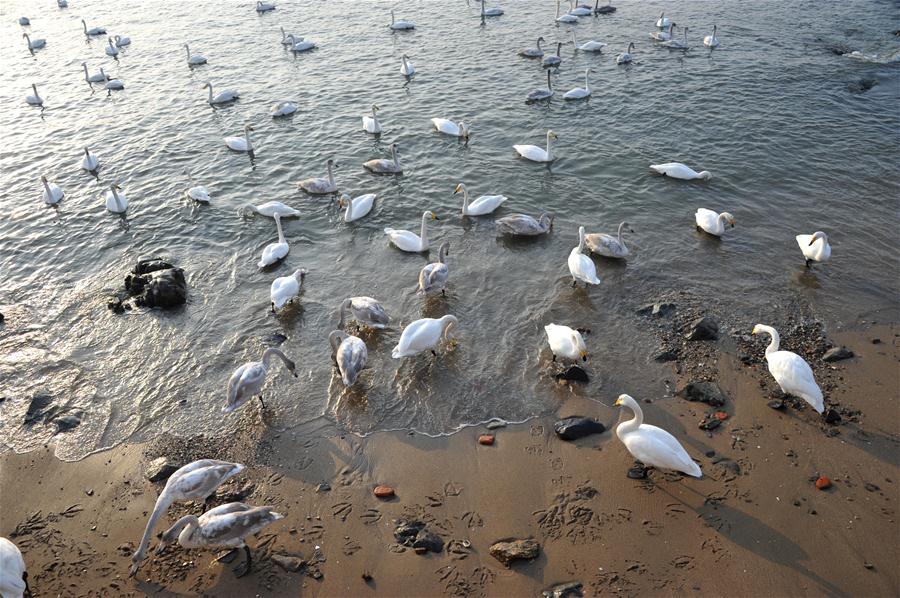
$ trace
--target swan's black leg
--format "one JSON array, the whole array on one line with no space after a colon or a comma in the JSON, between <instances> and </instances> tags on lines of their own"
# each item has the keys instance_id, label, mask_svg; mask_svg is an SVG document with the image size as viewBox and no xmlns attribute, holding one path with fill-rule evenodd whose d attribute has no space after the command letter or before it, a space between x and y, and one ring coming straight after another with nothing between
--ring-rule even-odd
<instances>
[{"instance_id":1,"label":"swan's black leg","mask_svg":"<svg viewBox=\"0 0 900 598\"><path fill-rule=\"evenodd\" d=\"M234 570L236 577L240 578L246 575L251 571L252 565L252 558L251 553L249 547L245 543L244 549L246 556L245 564L241 567L239 567Z\"/></svg>"},{"instance_id":2,"label":"swan's black leg","mask_svg":"<svg viewBox=\"0 0 900 598\"><path fill-rule=\"evenodd\" d=\"M577 287L577 280L573 280L573 283L572 284L573 288Z\"/></svg>"},{"instance_id":3,"label":"swan's black leg","mask_svg":"<svg viewBox=\"0 0 900 598\"><path fill-rule=\"evenodd\" d=\"M28 576L27 572L22 572L22 578L25 584L25 590L22 596L28 598L33 598L33 595L30 589L28 582Z\"/></svg>"},{"instance_id":4,"label":"swan's black leg","mask_svg":"<svg viewBox=\"0 0 900 598\"><path fill-rule=\"evenodd\" d=\"M258 398L261 405L264 410L266 407L265 403L264 403L262 395L258 395Z\"/></svg>"},{"instance_id":5,"label":"swan's black leg","mask_svg":"<svg viewBox=\"0 0 900 598\"><path fill-rule=\"evenodd\" d=\"M275 313L275 305L273 301L271 304L271 312L274 313Z\"/></svg>"},{"instance_id":6,"label":"swan's black leg","mask_svg":"<svg viewBox=\"0 0 900 598\"><path fill-rule=\"evenodd\" d=\"M554 353L552 356L552 361L556 363L557 357Z\"/></svg>"},{"instance_id":7,"label":"swan's black leg","mask_svg":"<svg viewBox=\"0 0 900 598\"><path fill-rule=\"evenodd\" d=\"M437 358L437 354L433 348L431 351L431 352L435 358L436 356Z\"/></svg>"},{"instance_id":8,"label":"swan's black leg","mask_svg":"<svg viewBox=\"0 0 900 598\"><path fill-rule=\"evenodd\" d=\"M446 294L444 289L441 289L442 296L446 296Z\"/></svg>"},{"instance_id":9,"label":"swan's black leg","mask_svg":"<svg viewBox=\"0 0 900 598\"><path fill-rule=\"evenodd\" d=\"M806 268L810 268L812 263L812 260L808 259L807 258L805 262Z\"/></svg>"}]
</instances>

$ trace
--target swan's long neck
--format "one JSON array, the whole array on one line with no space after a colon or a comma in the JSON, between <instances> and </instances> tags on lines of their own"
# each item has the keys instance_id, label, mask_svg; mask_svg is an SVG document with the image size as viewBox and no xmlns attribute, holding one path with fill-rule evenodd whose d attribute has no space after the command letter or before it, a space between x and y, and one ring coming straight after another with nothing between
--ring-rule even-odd
<instances>
[{"instance_id":1,"label":"swan's long neck","mask_svg":"<svg viewBox=\"0 0 900 598\"><path fill-rule=\"evenodd\" d=\"M584 229L583 227L579 229L579 240L578 249L579 253L583 252L585 243L585 236Z\"/></svg>"},{"instance_id":2,"label":"swan's long neck","mask_svg":"<svg viewBox=\"0 0 900 598\"><path fill-rule=\"evenodd\" d=\"M353 204L355 198L349 198L347 201L347 206L345 212L345 219L349 218L352 216Z\"/></svg>"},{"instance_id":3,"label":"swan's long neck","mask_svg":"<svg viewBox=\"0 0 900 598\"><path fill-rule=\"evenodd\" d=\"M346 299L341 305L339 309L339 316L338 329L343 330L345 325L345 315L347 310L351 307L352 301L351 299Z\"/></svg>"},{"instance_id":4,"label":"swan's long neck","mask_svg":"<svg viewBox=\"0 0 900 598\"><path fill-rule=\"evenodd\" d=\"M462 188L463 194L463 213L465 216L468 212L469 202L469 198L467 189L464 185Z\"/></svg>"},{"instance_id":5,"label":"swan's long neck","mask_svg":"<svg viewBox=\"0 0 900 598\"><path fill-rule=\"evenodd\" d=\"M537 43L537 48L540 52L542 49L541 45L542 41L541 38L538 38Z\"/></svg>"},{"instance_id":6,"label":"swan's long neck","mask_svg":"<svg viewBox=\"0 0 900 598\"><path fill-rule=\"evenodd\" d=\"M48 198L52 198L52 193L46 178L42 178L42 182L46 192L48 196Z\"/></svg>"},{"instance_id":7,"label":"swan's long neck","mask_svg":"<svg viewBox=\"0 0 900 598\"><path fill-rule=\"evenodd\" d=\"M590 91L588 79L589 69L586 69L585 74L585 89Z\"/></svg>"},{"instance_id":8,"label":"swan's long neck","mask_svg":"<svg viewBox=\"0 0 900 598\"><path fill-rule=\"evenodd\" d=\"M546 151L548 158L551 156L551 141L552 143L550 131L547 133L546 144Z\"/></svg>"},{"instance_id":9,"label":"swan's long neck","mask_svg":"<svg viewBox=\"0 0 900 598\"><path fill-rule=\"evenodd\" d=\"M720 214L719 213L717 220L718 227L720 230L724 230L728 218L726 214L724 212Z\"/></svg>"},{"instance_id":10,"label":"swan's long neck","mask_svg":"<svg viewBox=\"0 0 900 598\"><path fill-rule=\"evenodd\" d=\"M395 23L395 19L394 12L392 9L391 14L391 24L394 25Z\"/></svg>"},{"instance_id":11,"label":"swan's long neck","mask_svg":"<svg viewBox=\"0 0 900 598\"><path fill-rule=\"evenodd\" d=\"M550 70L548 70L547 73L547 79L548 79L547 83L548 87L548 91L551 91L552 93L551 79Z\"/></svg>"},{"instance_id":12,"label":"swan's long neck","mask_svg":"<svg viewBox=\"0 0 900 598\"><path fill-rule=\"evenodd\" d=\"M185 47L187 55L187 60L189 61L191 57L189 46L186 43Z\"/></svg>"},{"instance_id":13,"label":"swan's long neck","mask_svg":"<svg viewBox=\"0 0 900 598\"><path fill-rule=\"evenodd\" d=\"M767 356L771 353L779 351L780 340L780 336L778 332L773 328L768 326L760 326L761 329L770 334L771 338L770 342L766 348L765 353Z\"/></svg>"},{"instance_id":14,"label":"swan's long neck","mask_svg":"<svg viewBox=\"0 0 900 598\"><path fill-rule=\"evenodd\" d=\"M247 146L248 151L252 151L252 145L250 139L249 130L250 129L245 127L245 139Z\"/></svg>"},{"instance_id":15,"label":"swan's long neck","mask_svg":"<svg viewBox=\"0 0 900 598\"><path fill-rule=\"evenodd\" d=\"M443 322L443 335L445 339L450 339L450 333L452 328L458 324L458 321L456 317L451 315L447 315L440 318Z\"/></svg>"},{"instance_id":16,"label":"swan's long neck","mask_svg":"<svg viewBox=\"0 0 900 598\"><path fill-rule=\"evenodd\" d=\"M110 188L112 193L114 200L119 211L124 211L123 205L116 191L115 185Z\"/></svg>"},{"instance_id":17,"label":"swan's long neck","mask_svg":"<svg viewBox=\"0 0 900 598\"><path fill-rule=\"evenodd\" d=\"M83 19L82 22L85 34L87 34L88 30L87 29L86 23Z\"/></svg>"},{"instance_id":18,"label":"swan's long neck","mask_svg":"<svg viewBox=\"0 0 900 598\"><path fill-rule=\"evenodd\" d=\"M617 435L621 436L624 433L628 433L636 430L643 424L643 413L639 405L635 401L631 400L624 404L634 412L635 417L629 421L621 424L617 427Z\"/></svg>"},{"instance_id":19,"label":"swan's long neck","mask_svg":"<svg viewBox=\"0 0 900 598\"><path fill-rule=\"evenodd\" d=\"M341 344L343 340L343 334L342 330L335 330L330 333L329 338L329 342L331 346L333 353L337 354L337 351Z\"/></svg>"},{"instance_id":20,"label":"swan's long neck","mask_svg":"<svg viewBox=\"0 0 900 598\"><path fill-rule=\"evenodd\" d=\"M279 214L275 214L274 219L275 219L278 236L279 243L285 243L286 241L281 224L281 219Z\"/></svg>"},{"instance_id":21,"label":"swan's long neck","mask_svg":"<svg viewBox=\"0 0 900 598\"><path fill-rule=\"evenodd\" d=\"M447 252L447 248L446 244L445 244L441 246L439 253L438 262L441 263L445 263Z\"/></svg>"},{"instance_id":22,"label":"swan's long neck","mask_svg":"<svg viewBox=\"0 0 900 598\"><path fill-rule=\"evenodd\" d=\"M207 85L209 93L208 99L209 97L209 103L212 103L213 97L213 86L210 84Z\"/></svg>"},{"instance_id":23,"label":"swan's long neck","mask_svg":"<svg viewBox=\"0 0 900 598\"><path fill-rule=\"evenodd\" d=\"M88 69L86 64L83 64L83 67L86 81L90 82L89 80Z\"/></svg>"},{"instance_id":24,"label":"swan's long neck","mask_svg":"<svg viewBox=\"0 0 900 598\"><path fill-rule=\"evenodd\" d=\"M396 146L392 144L391 149L392 157L394 162L394 166L398 169L400 168L400 165L398 156L396 150Z\"/></svg>"},{"instance_id":25,"label":"swan's long neck","mask_svg":"<svg viewBox=\"0 0 900 598\"><path fill-rule=\"evenodd\" d=\"M284 31L283 27L280 27L280 29L282 36L282 41L285 41L286 37L285 31Z\"/></svg>"},{"instance_id":26,"label":"swan's long neck","mask_svg":"<svg viewBox=\"0 0 900 598\"><path fill-rule=\"evenodd\" d=\"M133 563L132 572L136 572L135 568L144 560L146 551L149 546L153 530L158 520L167 510L174 500L173 496L165 488L158 498L155 504L154 509L149 518L139 545L132 558Z\"/></svg>"},{"instance_id":27,"label":"swan's long neck","mask_svg":"<svg viewBox=\"0 0 900 598\"><path fill-rule=\"evenodd\" d=\"M328 162L330 163L327 163L327 172L330 185L334 186L335 183L333 173L332 167L332 163ZM351 202L352 204L352 199Z\"/></svg>"},{"instance_id":28,"label":"swan's long neck","mask_svg":"<svg viewBox=\"0 0 900 598\"><path fill-rule=\"evenodd\" d=\"M35 97L39 97L39 95L36 88L36 84L32 84L32 86L34 93Z\"/></svg>"},{"instance_id":29,"label":"swan's long neck","mask_svg":"<svg viewBox=\"0 0 900 598\"><path fill-rule=\"evenodd\" d=\"M269 347L264 352L261 361L264 368L268 369L272 356L278 356L290 370L294 364L281 350L273 347Z\"/></svg>"},{"instance_id":30,"label":"swan's long neck","mask_svg":"<svg viewBox=\"0 0 900 598\"><path fill-rule=\"evenodd\" d=\"M622 232L625 225L625 222L621 222L619 226L617 235L619 244L623 246L624 248L625 244L622 236Z\"/></svg>"},{"instance_id":31,"label":"swan's long neck","mask_svg":"<svg viewBox=\"0 0 900 598\"><path fill-rule=\"evenodd\" d=\"M422 242L423 247L428 247L427 226L427 221L429 217L427 214L423 214L422 219L420 235Z\"/></svg>"},{"instance_id":32,"label":"swan's long neck","mask_svg":"<svg viewBox=\"0 0 900 598\"><path fill-rule=\"evenodd\" d=\"M162 547L173 543L177 540L183 547L187 547L190 542L190 537L199 526L199 519L194 515L186 515L181 518L171 527L163 533L160 539Z\"/></svg>"}]
</instances>

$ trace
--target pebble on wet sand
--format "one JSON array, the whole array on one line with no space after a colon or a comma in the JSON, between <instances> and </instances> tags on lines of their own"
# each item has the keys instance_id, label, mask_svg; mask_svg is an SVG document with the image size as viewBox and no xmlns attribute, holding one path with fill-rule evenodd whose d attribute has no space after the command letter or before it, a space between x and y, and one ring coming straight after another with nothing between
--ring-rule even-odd
<instances>
[{"instance_id":1,"label":"pebble on wet sand","mask_svg":"<svg viewBox=\"0 0 900 598\"><path fill-rule=\"evenodd\" d=\"M815 482L816 488L820 490L825 490L831 487L832 483L828 477L824 476L820 476Z\"/></svg>"},{"instance_id":2,"label":"pebble on wet sand","mask_svg":"<svg viewBox=\"0 0 900 598\"><path fill-rule=\"evenodd\" d=\"M575 440L593 434L603 433L606 427L601 423L593 419L577 415L564 418L559 420L554 423L554 430L557 436L563 440Z\"/></svg>"},{"instance_id":3,"label":"pebble on wet sand","mask_svg":"<svg viewBox=\"0 0 900 598\"><path fill-rule=\"evenodd\" d=\"M373 491L374 495L379 498L389 498L394 496L395 492L393 488L389 486L384 485L380 485L375 487Z\"/></svg>"},{"instance_id":4,"label":"pebble on wet sand","mask_svg":"<svg viewBox=\"0 0 900 598\"><path fill-rule=\"evenodd\" d=\"M489 446L494 444L495 439L494 435L487 434L483 434L478 437L478 444L485 445Z\"/></svg>"},{"instance_id":5,"label":"pebble on wet sand","mask_svg":"<svg viewBox=\"0 0 900 598\"><path fill-rule=\"evenodd\" d=\"M507 539L496 542L490 546L489 552L495 558L502 563L507 566L512 562L516 560L528 560L536 558L540 552L540 544L534 539L528 538L526 539Z\"/></svg>"}]
</instances>

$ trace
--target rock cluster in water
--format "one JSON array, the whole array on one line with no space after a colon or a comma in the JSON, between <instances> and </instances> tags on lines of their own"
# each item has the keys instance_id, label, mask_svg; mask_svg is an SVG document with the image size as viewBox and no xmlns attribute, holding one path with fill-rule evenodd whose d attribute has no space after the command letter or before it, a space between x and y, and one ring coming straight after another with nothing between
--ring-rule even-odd
<instances>
[{"instance_id":1,"label":"rock cluster in water","mask_svg":"<svg viewBox=\"0 0 900 598\"><path fill-rule=\"evenodd\" d=\"M108 303L108 307L117 313L121 313L126 309L130 309L130 305L124 302L129 298L133 298L134 306L143 307L169 309L182 305L186 302L187 294L187 287L183 269L177 267L159 258L139 260L137 264L129 275L125 279L125 295L116 297Z\"/></svg>"}]
</instances>

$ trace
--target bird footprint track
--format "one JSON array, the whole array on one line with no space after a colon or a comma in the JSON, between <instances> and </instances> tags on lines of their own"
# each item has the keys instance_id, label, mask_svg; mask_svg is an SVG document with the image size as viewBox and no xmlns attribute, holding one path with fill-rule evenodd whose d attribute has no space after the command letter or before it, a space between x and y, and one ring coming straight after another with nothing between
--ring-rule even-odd
<instances>
[{"instance_id":1,"label":"bird footprint track","mask_svg":"<svg viewBox=\"0 0 900 598\"><path fill-rule=\"evenodd\" d=\"M347 517L352 513L352 504L348 502L340 502L332 505L332 516L336 518L340 517L341 521L346 521Z\"/></svg>"},{"instance_id":2,"label":"bird footprint track","mask_svg":"<svg viewBox=\"0 0 900 598\"><path fill-rule=\"evenodd\" d=\"M363 521L364 524L370 525L375 523L381 520L382 516L381 512L376 509L369 508L362 514L358 517Z\"/></svg>"}]
</instances>

